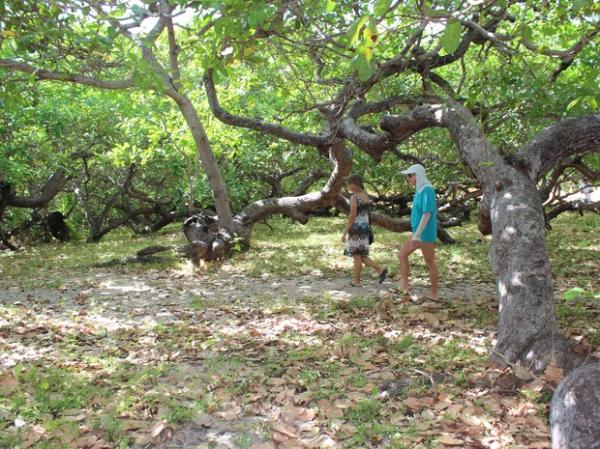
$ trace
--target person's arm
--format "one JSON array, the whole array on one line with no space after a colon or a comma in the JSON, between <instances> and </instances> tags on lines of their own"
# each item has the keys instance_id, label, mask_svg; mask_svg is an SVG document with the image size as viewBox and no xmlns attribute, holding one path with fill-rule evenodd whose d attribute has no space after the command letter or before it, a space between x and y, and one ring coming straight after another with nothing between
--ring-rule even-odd
<instances>
[{"instance_id":1,"label":"person's arm","mask_svg":"<svg viewBox=\"0 0 600 449\"><path fill-rule=\"evenodd\" d=\"M344 233L342 237L342 241L346 241L346 239L350 229L355 221L357 209L357 202L355 197L354 194L351 198L350 203L350 210L348 218L348 222L344 230Z\"/></svg>"},{"instance_id":2,"label":"person's arm","mask_svg":"<svg viewBox=\"0 0 600 449\"><path fill-rule=\"evenodd\" d=\"M429 212L425 212L422 216L416 231L415 232L412 237L412 240L420 242L421 241L421 237L424 230L431 217L431 213Z\"/></svg>"}]
</instances>

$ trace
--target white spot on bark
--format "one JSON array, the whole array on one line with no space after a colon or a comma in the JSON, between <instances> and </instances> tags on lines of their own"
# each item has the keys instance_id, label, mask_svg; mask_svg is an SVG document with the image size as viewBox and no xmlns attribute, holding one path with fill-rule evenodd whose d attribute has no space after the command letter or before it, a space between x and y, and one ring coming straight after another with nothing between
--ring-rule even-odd
<instances>
[{"instance_id":1,"label":"white spot on bark","mask_svg":"<svg viewBox=\"0 0 600 449\"><path fill-rule=\"evenodd\" d=\"M576 403L576 401L573 392L569 392L565 395L564 402L565 407L574 407Z\"/></svg>"},{"instance_id":2,"label":"white spot on bark","mask_svg":"<svg viewBox=\"0 0 600 449\"><path fill-rule=\"evenodd\" d=\"M521 280L521 273L518 272L514 274L512 278L512 284L518 286L522 286L524 285Z\"/></svg>"},{"instance_id":3,"label":"white spot on bark","mask_svg":"<svg viewBox=\"0 0 600 449\"><path fill-rule=\"evenodd\" d=\"M503 231L501 235L501 238L504 240L511 240L513 235L516 234L516 229L512 226L507 226Z\"/></svg>"},{"instance_id":4,"label":"white spot on bark","mask_svg":"<svg viewBox=\"0 0 600 449\"><path fill-rule=\"evenodd\" d=\"M506 295L507 293L507 289L505 284L503 283L505 282L500 281L498 285L499 292L501 297L507 296Z\"/></svg>"},{"instance_id":5,"label":"white spot on bark","mask_svg":"<svg viewBox=\"0 0 600 449\"><path fill-rule=\"evenodd\" d=\"M508 192L504 194L503 198L508 199L512 199L512 194L509 192Z\"/></svg>"}]
</instances>

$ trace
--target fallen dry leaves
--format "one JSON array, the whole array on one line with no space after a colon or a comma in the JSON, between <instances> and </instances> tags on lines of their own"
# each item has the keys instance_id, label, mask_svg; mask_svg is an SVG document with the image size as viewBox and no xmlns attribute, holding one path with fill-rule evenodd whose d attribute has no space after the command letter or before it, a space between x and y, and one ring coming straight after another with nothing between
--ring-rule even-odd
<instances>
[{"instance_id":1,"label":"fallen dry leaves","mask_svg":"<svg viewBox=\"0 0 600 449\"><path fill-rule=\"evenodd\" d=\"M212 447L215 440L208 441L206 435L229 436L232 441L247 434L246 447L254 449L373 447L382 448L392 444L414 448L422 447L487 449L550 447L546 404L538 399L560 382L564 373L551 363L540 377L521 366L510 369L484 366L493 338L493 328L481 328L471 318L491 304L488 297L455 304L418 306L391 301L380 307L318 299L312 308L299 301L270 310L251 297L246 303L203 302L200 310L189 307L189 302L156 304L136 311L112 300L94 309L97 299L87 293L74 297L75 310L60 306L20 307L11 322L14 332L6 334L8 349L35 347L39 352L34 358L88 380L106 393L89 398L86 403L62 409L55 415L75 433L69 435L61 429L50 431L39 422L28 422L6 406L0 407L0 423L21 435L20 446L27 449L46 441L59 441L68 447L94 448L115 447L108 431L110 422L131 444L167 447L187 430L198 437L197 447ZM0 389L5 397L23 395L28 405L35 401L33 383L27 383L11 369L0 370ZM408 378L394 397L378 396L377 386L387 381ZM115 377L101 357L110 358L128 369ZM145 373L146 368L157 369L158 374ZM72 359L59 357L71 350ZM157 278L164 284L170 278ZM193 408L202 401L202 409ZM329 314L318 315L325 308Z\"/></svg>"}]
</instances>

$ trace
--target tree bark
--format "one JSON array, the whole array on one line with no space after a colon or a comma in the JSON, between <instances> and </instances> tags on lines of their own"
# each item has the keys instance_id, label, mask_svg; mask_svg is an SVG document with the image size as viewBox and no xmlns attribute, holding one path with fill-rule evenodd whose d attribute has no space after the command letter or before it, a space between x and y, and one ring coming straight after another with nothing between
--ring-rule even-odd
<instances>
[{"instance_id":1,"label":"tree bark","mask_svg":"<svg viewBox=\"0 0 600 449\"><path fill-rule=\"evenodd\" d=\"M569 374L561 383L556 390L550 406L550 420L553 449L600 449L600 363L580 367Z\"/></svg>"},{"instance_id":2,"label":"tree bark","mask_svg":"<svg viewBox=\"0 0 600 449\"><path fill-rule=\"evenodd\" d=\"M352 165L351 151L344 146L345 141L339 140L330 147L329 154L333 169L325 186L318 192L313 192L299 196L278 198L270 198L258 201L247 206L234 218L236 232L249 244L252 227L256 222L267 216L277 213L283 213L303 223L308 221L307 212L316 208L335 205L339 194L344 184L344 179L350 172Z\"/></svg>"},{"instance_id":3,"label":"tree bark","mask_svg":"<svg viewBox=\"0 0 600 449\"><path fill-rule=\"evenodd\" d=\"M187 97L174 91L168 91L167 94L176 102L185 118L193 137L198 151L199 157L204 168L215 200L215 206L221 227L227 229L232 233L235 227L229 202L228 193L217 162L203 126L193 105Z\"/></svg>"}]
</instances>

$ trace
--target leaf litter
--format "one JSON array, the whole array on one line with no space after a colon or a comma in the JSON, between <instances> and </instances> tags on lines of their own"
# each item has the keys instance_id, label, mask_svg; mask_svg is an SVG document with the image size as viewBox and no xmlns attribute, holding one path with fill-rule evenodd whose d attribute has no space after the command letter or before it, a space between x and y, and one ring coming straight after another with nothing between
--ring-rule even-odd
<instances>
[{"instance_id":1,"label":"leaf litter","mask_svg":"<svg viewBox=\"0 0 600 449\"><path fill-rule=\"evenodd\" d=\"M58 288L21 289L8 286L2 299L0 375L0 443L28 448L52 443L58 447L105 448L119 447L268 449L289 448L395 447L536 448L549 447L547 398L563 377L562 370L551 364L541 376L534 376L526 367L498 368L485 365L493 345L495 326L493 285L454 285L441 290L446 303L402 301L390 290L391 284L369 285L357 292L346 291L346 279L306 275L293 278L253 278L231 272L228 278L155 271L127 273L99 271L86 279L71 278Z\"/></svg>"}]
</instances>

